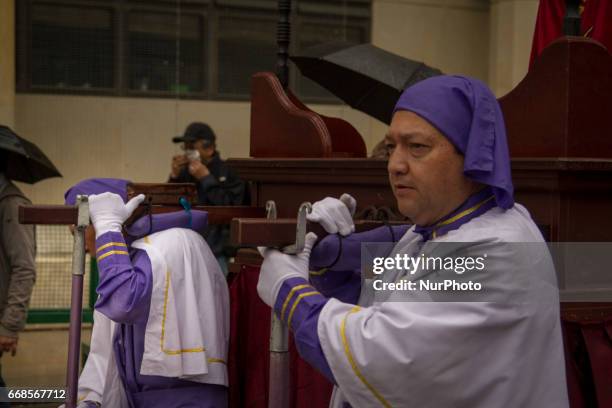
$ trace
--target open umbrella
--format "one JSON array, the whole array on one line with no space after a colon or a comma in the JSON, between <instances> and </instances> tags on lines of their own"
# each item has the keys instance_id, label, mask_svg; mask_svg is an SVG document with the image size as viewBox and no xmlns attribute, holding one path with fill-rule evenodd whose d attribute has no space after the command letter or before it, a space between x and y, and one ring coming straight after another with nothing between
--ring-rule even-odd
<instances>
[{"instance_id":1,"label":"open umbrella","mask_svg":"<svg viewBox=\"0 0 612 408\"><path fill-rule=\"evenodd\" d=\"M6 160L6 169L5 173L7 178L14 180L32 184L44 179L54 177L63 177L52 163L37 146L14 133L9 127L0 125L0 160Z\"/></svg>"},{"instance_id":2,"label":"open umbrella","mask_svg":"<svg viewBox=\"0 0 612 408\"><path fill-rule=\"evenodd\" d=\"M324 87L351 106L386 123L390 123L393 108L403 90L414 83L429 77L443 74L440 70L428 66L421 62L414 61L389 52L370 44L351 45L343 42L333 42L312 47L306 50L303 55L289 57L300 69L302 74Z\"/></svg>"}]
</instances>

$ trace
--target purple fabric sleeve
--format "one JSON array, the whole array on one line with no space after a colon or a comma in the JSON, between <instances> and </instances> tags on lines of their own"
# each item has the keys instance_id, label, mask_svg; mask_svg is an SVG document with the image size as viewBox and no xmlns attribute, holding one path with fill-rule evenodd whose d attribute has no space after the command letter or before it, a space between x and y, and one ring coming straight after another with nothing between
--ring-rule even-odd
<instances>
[{"instance_id":1,"label":"purple fabric sleeve","mask_svg":"<svg viewBox=\"0 0 612 408\"><path fill-rule=\"evenodd\" d=\"M327 298L317 291L303 278L291 278L284 281L277 297L274 309L278 317L292 329L297 350L302 358L324 375L331 382L335 383L334 377L325 357L319 341L317 329L319 314L327 302Z\"/></svg>"},{"instance_id":2,"label":"purple fabric sleeve","mask_svg":"<svg viewBox=\"0 0 612 408\"><path fill-rule=\"evenodd\" d=\"M399 241L410 227L410 225L400 225L398 226L384 226L360 233L351 234L343 238L337 234L332 234L328 235L316 243L312 251L310 258L310 270L319 270L324 268L336 271L349 271L360 270L361 254L361 243L387 242L392 243Z\"/></svg>"},{"instance_id":3,"label":"purple fabric sleeve","mask_svg":"<svg viewBox=\"0 0 612 408\"><path fill-rule=\"evenodd\" d=\"M115 322L128 324L141 323L146 323L148 316L150 305L152 286L152 278L151 263L145 251L133 249L129 252L121 233L115 232L108 232L99 237L96 241L99 282L97 289L99 297L95 306L99 311Z\"/></svg>"},{"instance_id":4,"label":"purple fabric sleeve","mask_svg":"<svg viewBox=\"0 0 612 408\"><path fill-rule=\"evenodd\" d=\"M309 276L311 284L326 297L331 298L335 298L345 303L356 304L359 298L361 290L361 275L359 271L339 271L324 270L312 273Z\"/></svg>"},{"instance_id":5,"label":"purple fabric sleeve","mask_svg":"<svg viewBox=\"0 0 612 408\"><path fill-rule=\"evenodd\" d=\"M335 234L331 234L317 242L311 253L310 262L311 273L309 275L310 280L314 287L327 297L334 297L345 303L356 304L360 293L361 285L361 244L368 242L397 242L406 232L410 226L405 224L400 226L384 226L368 231L352 234L345 237Z\"/></svg>"}]
</instances>

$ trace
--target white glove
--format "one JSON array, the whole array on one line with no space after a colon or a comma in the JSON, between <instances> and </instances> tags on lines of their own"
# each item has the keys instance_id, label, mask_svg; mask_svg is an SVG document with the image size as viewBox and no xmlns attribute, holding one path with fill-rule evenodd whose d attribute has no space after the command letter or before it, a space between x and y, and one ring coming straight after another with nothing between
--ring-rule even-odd
<instances>
[{"instance_id":1,"label":"white glove","mask_svg":"<svg viewBox=\"0 0 612 408\"><path fill-rule=\"evenodd\" d=\"M263 302L272 307L273 307L283 282L287 279L295 277L301 277L308 280L309 266L309 259L312 248L317 239L317 235L311 232L306 235L305 240L305 246L303 251L296 255L289 255L272 248L259 248L260 252L264 258L264 260L261 266L257 289L259 295Z\"/></svg>"},{"instance_id":2,"label":"white glove","mask_svg":"<svg viewBox=\"0 0 612 408\"><path fill-rule=\"evenodd\" d=\"M328 197L313 204L312 212L306 216L309 221L318 222L328 233L333 234L338 233L343 236L349 235L354 232L355 228L352 216L354 215L356 206L356 200L350 195L345 193L339 199Z\"/></svg>"},{"instance_id":3,"label":"white glove","mask_svg":"<svg viewBox=\"0 0 612 408\"><path fill-rule=\"evenodd\" d=\"M121 232L122 225L130 216L139 205L145 200L144 193L132 198L128 203L124 203L122 198L116 194L107 192L99 195L90 195L88 199L89 203L90 218L96 232L96 239L103 234L110 231Z\"/></svg>"}]
</instances>

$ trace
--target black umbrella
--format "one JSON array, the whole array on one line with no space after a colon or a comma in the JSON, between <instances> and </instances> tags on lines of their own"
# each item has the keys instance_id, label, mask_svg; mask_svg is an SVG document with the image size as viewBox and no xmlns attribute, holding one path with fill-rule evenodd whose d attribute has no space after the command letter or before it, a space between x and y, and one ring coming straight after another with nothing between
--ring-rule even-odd
<instances>
[{"instance_id":1,"label":"black umbrella","mask_svg":"<svg viewBox=\"0 0 612 408\"><path fill-rule=\"evenodd\" d=\"M8 127L0 125L0 159L6 162L6 169L5 174L8 179L32 184L44 179L54 177L63 177L52 163L36 145L22 138L16 134Z\"/></svg>"},{"instance_id":2,"label":"black umbrella","mask_svg":"<svg viewBox=\"0 0 612 408\"><path fill-rule=\"evenodd\" d=\"M443 74L440 70L428 66L423 63L407 59L379 48L370 44L350 45L346 43L336 42L312 47L306 50L303 55L291 57L292 61L297 65L302 74L324 87L351 106L386 123L390 123L393 108L403 90L414 83L429 77Z\"/></svg>"}]
</instances>

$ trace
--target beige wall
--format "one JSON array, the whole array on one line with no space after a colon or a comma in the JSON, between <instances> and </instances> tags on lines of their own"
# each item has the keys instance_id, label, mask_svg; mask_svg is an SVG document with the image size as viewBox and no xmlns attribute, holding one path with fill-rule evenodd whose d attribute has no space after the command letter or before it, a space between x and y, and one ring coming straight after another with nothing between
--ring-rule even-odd
<instances>
[{"instance_id":1,"label":"beige wall","mask_svg":"<svg viewBox=\"0 0 612 408\"><path fill-rule=\"evenodd\" d=\"M488 75L489 5L487 1L479 0L373 0L372 9L372 43L393 53L415 60L421 61L446 73L462 74L472 76L487 81ZM387 125L372 119L372 139L380 140L386 132Z\"/></svg>"},{"instance_id":2,"label":"beige wall","mask_svg":"<svg viewBox=\"0 0 612 408\"><path fill-rule=\"evenodd\" d=\"M55 164L64 177L60 179L47 179L32 186L20 185L34 203L62 203L64 191L79 180L90 177L121 177L140 182L162 182L167 179L171 156L179 152L178 146L171 143L171 137L181 133L189 122L198 120L208 122L218 135L218 148L224 157L249 157L249 137L250 105L246 102L182 101L159 99L20 94L16 98L16 127L19 134L37 144ZM315 110L327 115L346 118L369 140L371 121L367 116L344 106L329 106L312 106Z\"/></svg>"},{"instance_id":3,"label":"beige wall","mask_svg":"<svg viewBox=\"0 0 612 408\"><path fill-rule=\"evenodd\" d=\"M491 0L490 24L491 30L489 56L489 85L498 97L503 96L515 87L524 77L527 73L538 6L538 0Z\"/></svg>"},{"instance_id":4,"label":"beige wall","mask_svg":"<svg viewBox=\"0 0 612 408\"><path fill-rule=\"evenodd\" d=\"M487 81L488 71L489 4L481 0L373 0L372 43L402 56L424 62L445 72L472 76Z\"/></svg>"},{"instance_id":5,"label":"beige wall","mask_svg":"<svg viewBox=\"0 0 612 408\"><path fill-rule=\"evenodd\" d=\"M14 105L15 95L15 42L14 7L14 0L0 0L0 124L14 127L14 119L15 109Z\"/></svg>"}]
</instances>

